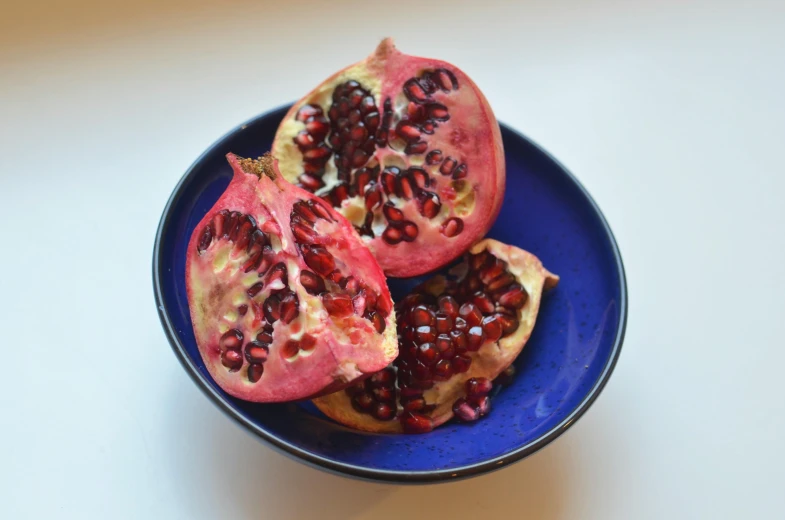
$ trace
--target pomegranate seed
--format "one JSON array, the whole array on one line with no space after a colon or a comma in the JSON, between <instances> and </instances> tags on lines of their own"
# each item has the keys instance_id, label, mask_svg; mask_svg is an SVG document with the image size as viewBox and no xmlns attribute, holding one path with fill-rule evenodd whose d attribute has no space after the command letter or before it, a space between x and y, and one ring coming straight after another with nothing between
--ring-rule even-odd
<instances>
[{"instance_id":1,"label":"pomegranate seed","mask_svg":"<svg viewBox=\"0 0 785 520\"><path fill-rule=\"evenodd\" d=\"M414 125L409 122L402 120L396 127L396 134L400 137L404 139L409 142L414 142L419 140L421 133L419 129Z\"/></svg>"},{"instance_id":2,"label":"pomegranate seed","mask_svg":"<svg viewBox=\"0 0 785 520\"><path fill-rule=\"evenodd\" d=\"M309 334L304 334L301 339L300 344L300 349L304 351L309 351L313 349L316 345L316 338L315 338Z\"/></svg>"},{"instance_id":3,"label":"pomegranate seed","mask_svg":"<svg viewBox=\"0 0 785 520\"><path fill-rule=\"evenodd\" d=\"M423 391L417 388L409 386L400 386L400 394L402 399L421 398Z\"/></svg>"},{"instance_id":4,"label":"pomegranate seed","mask_svg":"<svg viewBox=\"0 0 785 520\"><path fill-rule=\"evenodd\" d=\"M442 164L439 169L439 172L443 175L451 175L457 164L456 160L449 156L447 156Z\"/></svg>"},{"instance_id":5,"label":"pomegranate seed","mask_svg":"<svg viewBox=\"0 0 785 520\"><path fill-rule=\"evenodd\" d=\"M411 311L409 315L413 325L418 326L429 326L434 324L435 318L434 313L427 307L423 305L419 305Z\"/></svg>"},{"instance_id":6,"label":"pomegranate seed","mask_svg":"<svg viewBox=\"0 0 785 520\"><path fill-rule=\"evenodd\" d=\"M364 195L365 197L365 207L369 212L380 207L383 199L382 195L381 188L375 181L371 181L366 190Z\"/></svg>"},{"instance_id":7,"label":"pomegranate seed","mask_svg":"<svg viewBox=\"0 0 785 520\"><path fill-rule=\"evenodd\" d=\"M311 104L307 104L302 106L298 111L296 117L297 121L305 122L309 117L319 116L323 114L323 110L320 106Z\"/></svg>"},{"instance_id":8,"label":"pomegranate seed","mask_svg":"<svg viewBox=\"0 0 785 520\"><path fill-rule=\"evenodd\" d=\"M388 137L388 130L383 126L377 131L376 138L376 143L378 147L382 148L387 145Z\"/></svg>"},{"instance_id":9,"label":"pomegranate seed","mask_svg":"<svg viewBox=\"0 0 785 520\"><path fill-rule=\"evenodd\" d=\"M297 242L307 244L311 244L316 243L319 239L318 233L314 230L302 224L296 224L291 226L294 235Z\"/></svg>"},{"instance_id":10,"label":"pomegranate seed","mask_svg":"<svg viewBox=\"0 0 785 520\"><path fill-rule=\"evenodd\" d=\"M312 148L317 145L317 143L309 132L305 130L301 130L293 139L294 143L297 145L298 149L302 152Z\"/></svg>"},{"instance_id":11,"label":"pomegranate seed","mask_svg":"<svg viewBox=\"0 0 785 520\"><path fill-rule=\"evenodd\" d=\"M435 344L440 353L442 353L452 348L452 342L449 334L441 334L436 338L436 342Z\"/></svg>"},{"instance_id":12,"label":"pomegranate seed","mask_svg":"<svg viewBox=\"0 0 785 520\"><path fill-rule=\"evenodd\" d=\"M435 317L435 325L438 333L448 333L452 330L453 326L453 319L445 312L438 312Z\"/></svg>"},{"instance_id":13,"label":"pomegranate seed","mask_svg":"<svg viewBox=\"0 0 785 520\"><path fill-rule=\"evenodd\" d=\"M466 348L470 351L478 351L484 342L485 338L483 329L479 326L472 326L466 334L468 344Z\"/></svg>"},{"instance_id":14,"label":"pomegranate seed","mask_svg":"<svg viewBox=\"0 0 785 520\"><path fill-rule=\"evenodd\" d=\"M381 178L382 187L387 195L393 195L396 191L397 178L401 173L399 168L395 167L387 167L382 171Z\"/></svg>"},{"instance_id":15,"label":"pomegranate seed","mask_svg":"<svg viewBox=\"0 0 785 520\"><path fill-rule=\"evenodd\" d=\"M391 227L387 227L382 233L382 237L388 244L393 245L398 244L403 239L403 235L400 229Z\"/></svg>"},{"instance_id":16,"label":"pomegranate seed","mask_svg":"<svg viewBox=\"0 0 785 520\"><path fill-rule=\"evenodd\" d=\"M470 357L462 355L457 355L452 361L452 363L455 373L462 373L466 372L470 368L472 361Z\"/></svg>"},{"instance_id":17,"label":"pomegranate seed","mask_svg":"<svg viewBox=\"0 0 785 520\"><path fill-rule=\"evenodd\" d=\"M478 308L472 303L464 303L459 310L459 315L466 321L469 326L475 326L480 324L482 320L482 314Z\"/></svg>"},{"instance_id":18,"label":"pomegranate seed","mask_svg":"<svg viewBox=\"0 0 785 520\"><path fill-rule=\"evenodd\" d=\"M352 155L351 162L351 167L356 168L363 166L367 162L369 158L369 154L362 149L356 149Z\"/></svg>"},{"instance_id":19,"label":"pomegranate seed","mask_svg":"<svg viewBox=\"0 0 785 520\"><path fill-rule=\"evenodd\" d=\"M348 294L342 293L326 293L322 295L322 299L325 309L330 315L338 317L345 317L351 315L354 311L354 309L351 298Z\"/></svg>"},{"instance_id":20,"label":"pomegranate seed","mask_svg":"<svg viewBox=\"0 0 785 520\"><path fill-rule=\"evenodd\" d=\"M245 348L245 356L249 363L263 363L267 360L269 352L268 346L256 340L248 343Z\"/></svg>"},{"instance_id":21,"label":"pomegranate seed","mask_svg":"<svg viewBox=\"0 0 785 520\"><path fill-rule=\"evenodd\" d=\"M248 310L248 306L247 304L243 304L238 307L238 312L240 316L245 316Z\"/></svg>"},{"instance_id":22,"label":"pomegranate seed","mask_svg":"<svg viewBox=\"0 0 785 520\"><path fill-rule=\"evenodd\" d=\"M281 298L280 309L280 319L287 324L294 320L299 315L299 300L295 292L289 291Z\"/></svg>"},{"instance_id":23,"label":"pomegranate seed","mask_svg":"<svg viewBox=\"0 0 785 520\"><path fill-rule=\"evenodd\" d=\"M322 177L325 171L324 168L324 164L320 163L316 163L305 161L302 165L304 173L316 177Z\"/></svg>"},{"instance_id":24,"label":"pomegranate seed","mask_svg":"<svg viewBox=\"0 0 785 520\"><path fill-rule=\"evenodd\" d=\"M332 152L331 152L330 148L324 145L319 145L319 146L309 149L303 152L303 157L305 161L320 162L324 162L328 159Z\"/></svg>"},{"instance_id":25,"label":"pomegranate seed","mask_svg":"<svg viewBox=\"0 0 785 520\"><path fill-rule=\"evenodd\" d=\"M468 176L468 173L466 164L460 164L454 171L451 177L455 180L459 180L464 178Z\"/></svg>"},{"instance_id":26,"label":"pomegranate seed","mask_svg":"<svg viewBox=\"0 0 785 520\"><path fill-rule=\"evenodd\" d=\"M495 307L494 303L489 296L482 292L478 290L472 297L472 303L484 314L489 314L493 312Z\"/></svg>"},{"instance_id":27,"label":"pomegranate seed","mask_svg":"<svg viewBox=\"0 0 785 520\"><path fill-rule=\"evenodd\" d=\"M404 93L409 100L418 103L424 103L427 99L427 95L419 82L416 78L411 78L404 83L403 88Z\"/></svg>"},{"instance_id":28,"label":"pomegranate seed","mask_svg":"<svg viewBox=\"0 0 785 520\"><path fill-rule=\"evenodd\" d=\"M438 350L433 343L424 343L419 346L417 354L417 359L422 363L427 366L432 365L437 362L439 358L439 354Z\"/></svg>"},{"instance_id":29,"label":"pomegranate seed","mask_svg":"<svg viewBox=\"0 0 785 520\"><path fill-rule=\"evenodd\" d=\"M423 134L430 135L432 135L435 131L435 127L436 129L438 125L437 125L429 120L421 124L420 128Z\"/></svg>"},{"instance_id":30,"label":"pomegranate seed","mask_svg":"<svg viewBox=\"0 0 785 520\"><path fill-rule=\"evenodd\" d=\"M427 416L415 413L407 412L401 416L401 423L405 432L410 433L426 433L432 431L433 427L433 421Z\"/></svg>"},{"instance_id":31,"label":"pomegranate seed","mask_svg":"<svg viewBox=\"0 0 785 520\"><path fill-rule=\"evenodd\" d=\"M350 138L354 141L359 142L363 142L367 139L368 135L368 131L364 123L360 122L350 131Z\"/></svg>"},{"instance_id":32,"label":"pomegranate seed","mask_svg":"<svg viewBox=\"0 0 785 520\"><path fill-rule=\"evenodd\" d=\"M469 326L465 319L461 317L457 317L454 321L454 329L458 331L462 331L466 330Z\"/></svg>"},{"instance_id":33,"label":"pomegranate seed","mask_svg":"<svg viewBox=\"0 0 785 520\"><path fill-rule=\"evenodd\" d=\"M310 295L318 295L325 292L326 288L323 279L311 271L303 270L300 274L300 283Z\"/></svg>"},{"instance_id":34,"label":"pomegranate seed","mask_svg":"<svg viewBox=\"0 0 785 520\"><path fill-rule=\"evenodd\" d=\"M522 308L525 304L528 298L528 294L521 285L516 283L510 286L500 295L499 295L497 300L500 305L516 309Z\"/></svg>"},{"instance_id":35,"label":"pomegranate seed","mask_svg":"<svg viewBox=\"0 0 785 520\"><path fill-rule=\"evenodd\" d=\"M378 401L383 402L395 402L395 389L386 387L378 387L372 389L372 394Z\"/></svg>"},{"instance_id":36,"label":"pomegranate seed","mask_svg":"<svg viewBox=\"0 0 785 520\"><path fill-rule=\"evenodd\" d=\"M370 411L375 404L375 400L373 398L369 393L365 392L361 392L352 397L352 404L356 410L362 412L366 412Z\"/></svg>"},{"instance_id":37,"label":"pomegranate seed","mask_svg":"<svg viewBox=\"0 0 785 520\"><path fill-rule=\"evenodd\" d=\"M394 370L388 368L375 373L368 379L369 384L374 387L393 387L395 382L396 375Z\"/></svg>"},{"instance_id":38,"label":"pomegranate seed","mask_svg":"<svg viewBox=\"0 0 785 520\"><path fill-rule=\"evenodd\" d=\"M408 200L414 197L416 189L416 186L411 179L407 176L402 176L398 178L396 194L400 197Z\"/></svg>"},{"instance_id":39,"label":"pomegranate seed","mask_svg":"<svg viewBox=\"0 0 785 520\"><path fill-rule=\"evenodd\" d=\"M222 364L231 371L236 371L240 369L243 363L242 356L238 350L227 350L222 353L221 358Z\"/></svg>"},{"instance_id":40,"label":"pomegranate seed","mask_svg":"<svg viewBox=\"0 0 785 520\"><path fill-rule=\"evenodd\" d=\"M302 174L298 179L301 186L308 191L314 192L323 187L324 185L323 181L319 178L306 174Z\"/></svg>"},{"instance_id":41,"label":"pomegranate seed","mask_svg":"<svg viewBox=\"0 0 785 520\"><path fill-rule=\"evenodd\" d=\"M427 165L434 165L440 163L442 160L442 152L439 150L433 150L427 154L425 160Z\"/></svg>"},{"instance_id":42,"label":"pomegranate seed","mask_svg":"<svg viewBox=\"0 0 785 520\"><path fill-rule=\"evenodd\" d=\"M263 282L257 282L246 290L247 295L251 298L253 298L262 290L264 285Z\"/></svg>"},{"instance_id":43,"label":"pomegranate seed","mask_svg":"<svg viewBox=\"0 0 785 520\"><path fill-rule=\"evenodd\" d=\"M324 276L332 272L335 268L335 263L334 258L331 253L321 246L304 246L302 248L305 263L315 272L323 276Z\"/></svg>"},{"instance_id":44,"label":"pomegranate seed","mask_svg":"<svg viewBox=\"0 0 785 520\"><path fill-rule=\"evenodd\" d=\"M477 420L480 416L480 412L478 408L473 406L464 398L459 398L454 404L452 408L453 412L458 419L465 422L469 422Z\"/></svg>"},{"instance_id":45,"label":"pomegranate seed","mask_svg":"<svg viewBox=\"0 0 785 520\"><path fill-rule=\"evenodd\" d=\"M264 274L269 268L275 258L275 254L270 245L266 245L262 251L262 260L257 268L260 276Z\"/></svg>"},{"instance_id":46,"label":"pomegranate seed","mask_svg":"<svg viewBox=\"0 0 785 520\"><path fill-rule=\"evenodd\" d=\"M504 336L510 335L516 331L519 325L517 317L509 313L505 312L499 312L495 315L501 323Z\"/></svg>"},{"instance_id":47,"label":"pomegranate seed","mask_svg":"<svg viewBox=\"0 0 785 520\"><path fill-rule=\"evenodd\" d=\"M204 228L197 245L197 250L200 254L204 252L211 245L213 237L213 232L212 225L208 223Z\"/></svg>"},{"instance_id":48,"label":"pomegranate seed","mask_svg":"<svg viewBox=\"0 0 785 520\"><path fill-rule=\"evenodd\" d=\"M273 338L271 334L271 331L262 331L264 332L260 332L256 337L256 340L261 343L268 345L272 344L273 340Z\"/></svg>"},{"instance_id":49,"label":"pomegranate seed","mask_svg":"<svg viewBox=\"0 0 785 520\"><path fill-rule=\"evenodd\" d=\"M440 86L442 90L449 92L451 90L458 90L458 83L456 78L452 72L446 69L437 69L432 75L433 80Z\"/></svg>"},{"instance_id":50,"label":"pomegranate seed","mask_svg":"<svg viewBox=\"0 0 785 520\"><path fill-rule=\"evenodd\" d=\"M416 338L419 343L424 343L431 342L436 340L436 335L435 331L432 327L425 325L416 328Z\"/></svg>"},{"instance_id":51,"label":"pomegranate seed","mask_svg":"<svg viewBox=\"0 0 785 520\"><path fill-rule=\"evenodd\" d=\"M425 141L420 141L416 142L411 142L405 146L404 153L408 155L417 155L424 154L427 150L428 146Z\"/></svg>"},{"instance_id":52,"label":"pomegranate seed","mask_svg":"<svg viewBox=\"0 0 785 520\"><path fill-rule=\"evenodd\" d=\"M373 113L377 111L377 107L374 99L372 95L368 95L363 98L360 104L360 108L363 114L368 114Z\"/></svg>"},{"instance_id":53,"label":"pomegranate seed","mask_svg":"<svg viewBox=\"0 0 785 520\"><path fill-rule=\"evenodd\" d=\"M501 321L497 315L483 317L482 326L487 340L493 342L497 341L501 338L503 330L502 328Z\"/></svg>"},{"instance_id":54,"label":"pomegranate seed","mask_svg":"<svg viewBox=\"0 0 785 520\"><path fill-rule=\"evenodd\" d=\"M473 398L485 396L491 392L493 384L488 378L482 377L477 378L471 378L466 381L465 386L465 390L468 397Z\"/></svg>"},{"instance_id":55,"label":"pomegranate seed","mask_svg":"<svg viewBox=\"0 0 785 520\"><path fill-rule=\"evenodd\" d=\"M410 221L405 221L402 226L402 233L403 231L402 239L407 242L411 242L415 240L419 232L418 228L416 224Z\"/></svg>"},{"instance_id":56,"label":"pomegranate seed","mask_svg":"<svg viewBox=\"0 0 785 520\"><path fill-rule=\"evenodd\" d=\"M449 113L447 107L441 104L436 103L432 103L427 106L427 113L429 118L438 121L446 121L450 119Z\"/></svg>"},{"instance_id":57,"label":"pomegranate seed","mask_svg":"<svg viewBox=\"0 0 785 520\"><path fill-rule=\"evenodd\" d=\"M234 235L238 225L241 223L241 218L243 215L239 212L234 211L230 213L225 222L224 227L224 231L223 235L225 239L226 238ZM242 249L241 245L238 249Z\"/></svg>"},{"instance_id":58,"label":"pomegranate seed","mask_svg":"<svg viewBox=\"0 0 785 520\"><path fill-rule=\"evenodd\" d=\"M264 368L262 364L249 364L247 371L247 375L248 379L251 383L255 383L259 381L264 371Z\"/></svg>"},{"instance_id":59,"label":"pomegranate seed","mask_svg":"<svg viewBox=\"0 0 785 520\"><path fill-rule=\"evenodd\" d=\"M378 403L373 410L372 415L377 419L383 421L388 421L394 419L395 415L395 411L393 407L388 404L384 403Z\"/></svg>"},{"instance_id":60,"label":"pomegranate seed","mask_svg":"<svg viewBox=\"0 0 785 520\"><path fill-rule=\"evenodd\" d=\"M263 254L261 250L252 251L252 252L246 262L242 265L241 269L246 273L259 268L263 258Z\"/></svg>"},{"instance_id":61,"label":"pomegranate seed","mask_svg":"<svg viewBox=\"0 0 785 520\"><path fill-rule=\"evenodd\" d=\"M367 128L372 132L378 128L380 120L380 115L378 111L372 111L367 114L364 119L364 122Z\"/></svg>"},{"instance_id":62,"label":"pomegranate seed","mask_svg":"<svg viewBox=\"0 0 785 520\"><path fill-rule=\"evenodd\" d=\"M418 397L407 401L403 404L403 408L405 412L418 412L424 410L426 406L425 400L421 397Z\"/></svg>"},{"instance_id":63,"label":"pomegranate seed","mask_svg":"<svg viewBox=\"0 0 785 520\"><path fill-rule=\"evenodd\" d=\"M427 366L418 361L412 365L410 369L412 376L417 380L424 381L430 379L430 371Z\"/></svg>"},{"instance_id":64,"label":"pomegranate seed","mask_svg":"<svg viewBox=\"0 0 785 520\"><path fill-rule=\"evenodd\" d=\"M242 345L244 337L241 331L235 328L236 329L231 329L222 335L219 341L219 348L223 351L231 349L239 349Z\"/></svg>"},{"instance_id":65,"label":"pomegranate seed","mask_svg":"<svg viewBox=\"0 0 785 520\"><path fill-rule=\"evenodd\" d=\"M425 217L431 219L437 216L441 208L440 200L437 194L432 192L423 190L418 196L419 208L420 213Z\"/></svg>"},{"instance_id":66,"label":"pomegranate seed","mask_svg":"<svg viewBox=\"0 0 785 520\"><path fill-rule=\"evenodd\" d=\"M431 73L426 71L419 80L426 94L431 94L437 90L437 86L432 78L431 80Z\"/></svg>"},{"instance_id":67,"label":"pomegranate seed","mask_svg":"<svg viewBox=\"0 0 785 520\"><path fill-rule=\"evenodd\" d=\"M506 268L506 264L494 257L490 263L484 268L479 272L479 278L483 284L488 284L496 278L505 272Z\"/></svg>"},{"instance_id":68,"label":"pomegranate seed","mask_svg":"<svg viewBox=\"0 0 785 520\"><path fill-rule=\"evenodd\" d=\"M459 305L453 297L449 296L442 296L438 298L438 303L440 311L444 313L453 319L458 316L459 309Z\"/></svg>"},{"instance_id":69,"label":"pomegranate seed","mask_svg":"<svg viewBox=\"0 0 785 520\"><path fill-rule=\"evenodd\" d=\"M225 221L229 214L228 210L224 209L215 214L212 220L212 226L215 231L215 237L222 238L224 231L224 225Z\"/></svg>"},{"instance_id":70,"label":"pomegranate seed","mask_svg":"<svg viewBox=\"0 0 785 520\"><path fill-rule=\"evenodd\" d=\"M454 217L449 219L442 225L441 230L442 234L448 237L453 237L461 233L463 230L464 225L462 219Z\"/></svg>"},{"instance_id":71,"label":"pomegranate seed","mask_svg":"<svg viewBox=\"0 0 785 520\"><path fill-rule=\"evenodd\" d=\"M490 410L491 401L488 396L483 396L475 399L470 399L471 403L477 408L481 417L487 415Z\"/></svg>"},{"instance_id":72,"label":"pomegranate seed","mask_svg":"<svg viewBox=\"0 0 785 520\"><path fill-rule=\"evenodd\" d=\"M308 118L310 119L306 123L306 131L310 133L315 139L320 141L324 139L327 134L329 130L329 126L327 120L323 117Z\"/></svg>"},{"instance_id":73,"label":"pomegranate seed","mask_svg":"<svg viewBox=\"0 0 785 520\"><path fill-rule=\"evenodd\" d=\"M472 271L480 271L487 266L493 257L486 251L482 251L482 252L476 255L469 254L469 266Z\"/></svg>"},{"instance_id":74,"label":"pomegranate seed","mask_svg":"<svg viewBox=\"0 0 785 520\"><path fill-rule=\"evenodd\" d=\"M273 295L266 299L263 306L265 318L268 322L272 324L280 318L280 299L278 295Z\"/></svg>"},{"instance_id":75,"label":"pomegranate seed","mask_svg":"<svg viewBox=\"0 0 785 520\"><path fill-rule=\"evenodd\" d=\"M319 202L315 201L310 201L309 205L312 211L319 217L330 222L334 222L334 220L331 216L329 210Z\"/></svg>"},{"instance_id":76,"label":"pomegranate seed","mask_svg":"<svg viewBox=\"0 0 785 520\"><path fill-rule=\"evenodd\" d=\"M421 168L417 167L412 167L407 170L408 176L414 183L418 188L427 188L430 183L430 179L426 171Z\"/></svg>"},{"instance_id":77,"label":"pomegranate seed","mask_svg":"<svg viewBox=\"0 0 785 520\"><path fill-rule=\"evenodd\" d=\"M300 345L298 341L294 340L288 340L283 346L281 351L284 358L289 359L293 358L298 355L300 349Z\"/></svg>"},{"instance_id":78,"label":"pomegranate seed","mask_svg":"<svg viewBox=\"0 0 785 520\"><path fill-rule=\"evenodd\" d=\"M486 288L490 292L495 292L508 286L515 282L515 279L512 273L506 271L501 274L489 282Z\"/></svg>"},{"instance_id":79,"label":"pomegranate seed","mask_svg":"<svg viewBox=\"0 0 785 520\"><path fill-rule=\"evenodd\" d=\"M383 209L383 213L386 219L390 222L398 222L403 220L404 216L403 212L399 209L395 207L393 203L388 201L384 204Z\"/></svg>"},{"instance_id":80,"label":"pomegranate seed","mask_svg":"<svg viewBox=\"0 0 785 520\"><path fill-rule=\"evenodd\" d=\"M434 378L441 381L445 381L449 379L453 376L454 371L453 366L451 361L447 359L441 359L435 366L433 370Z\"/></svg>"}]
</instances>

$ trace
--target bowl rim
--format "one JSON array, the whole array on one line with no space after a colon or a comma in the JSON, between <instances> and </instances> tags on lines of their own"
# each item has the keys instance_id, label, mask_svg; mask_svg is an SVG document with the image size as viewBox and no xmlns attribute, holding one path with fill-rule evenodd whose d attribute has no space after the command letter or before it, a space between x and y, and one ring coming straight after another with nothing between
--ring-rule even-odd
<instances>
[{"instance_id":1,"label":"bowl rim","mask_svg":"<svg viewBox=\"0 0 785 520\"><path fill-rule=\"evenodd\" d=\"M402 471L370 468L331 460L298 447L256 425L233 407L231 402L216 391L192 361L178 337L169 316L169 312L162 293L162 280L164 269L161 247L162 238L172 216L172 209L182 196L182 189L191 179L203 161L237 133L258 122L279 112L283 115L292 105L286 104L260 114L234 127L210 145L187 169L173 190L164 208L155 237L152 262L152 276L155 301L160 321L172 349L185 370L196 384L215 405L233 420L246 428L277 451L294 458L306 464L332 473L371 481L404 484L448 482L479 475L503 468L536 452L560 436L581 418L596 400L606 385L618 361L626 332L628 309L628 300L626 276L618 244L600 208L586 189L569 170L541 146L520 132L500 122L500 126L528 143L554 163L581 192L597 215L611 245L620 283L620 326L614 339L611 354L595 384L580 403L555 427L542 436L505 454L484 461L449 469L418 471Z\"/></svg>"}]
</instances>

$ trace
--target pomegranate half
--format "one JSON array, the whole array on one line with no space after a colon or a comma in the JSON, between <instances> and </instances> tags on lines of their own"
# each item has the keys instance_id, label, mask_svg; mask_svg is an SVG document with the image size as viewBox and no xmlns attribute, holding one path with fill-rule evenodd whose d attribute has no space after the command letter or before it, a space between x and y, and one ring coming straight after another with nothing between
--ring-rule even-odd
<instances>
[{"instance_id":1,"label":"pomegranate half","mask_svg":"<svg viewBox=\"0 0 785 520\"><path fill-rule=\"evenodd\" d=\"M499 213L505 190L505 164L499 125L485 97L469 77L456 67L443 61L406 55L396 49L391 39L385 39L371 56L333 75L294 105L280 124L271 149L287 179L325 199L353 223L376 257L385 273L397 277L415 276L439 268L459 256L487 233Z\"/></svg>"},{"instance_id":2,"label":"pomegranate half","mask_svg":"<svg viewBox=\"0 0 785 520\"><path fill-rule=\"evenodd\" d=\"M475 420L489 412L492 381L508 369L523 348L533 330L543 291L557 285L558 277L547 271L536 257L518 248L486 238L471 248L461 263L444 276L439 274L427 281L396 305L400 356L389 367L341 391L314 399L316 406L329 417L343 424L365 431L395 433L424 433L456 416L465 421Z\"/></svg>"},{"instance_id":3,"label":"pomegranate half","mask_svg":"<svg viewBox=\"0 0 785 520\"><path fill-rule=\"evenodd\" d=\"M349 222L320 199L284 180L270 155L254 160L227 155L235 175L224 193L196 227L188 244L186 270L187 294L196 341L207 370L222 389L236 397L255 402L276 402L303 399L338 389L389 364L397 355L394 309L382 270Z\"/></svg>"}]
</instances>

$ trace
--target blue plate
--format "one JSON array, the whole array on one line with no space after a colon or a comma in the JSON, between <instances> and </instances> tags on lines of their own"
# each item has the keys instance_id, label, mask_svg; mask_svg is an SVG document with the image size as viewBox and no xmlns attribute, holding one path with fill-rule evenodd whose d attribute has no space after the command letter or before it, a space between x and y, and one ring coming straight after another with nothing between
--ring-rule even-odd
<instances>
[{"instance_id":1,"label":"blue plate","mask_svg":"<svg viewBox=\"0 0 785 520\"><path fill-rule=\"evenodd\" d=\"M627 315L626 283L621 257L613 236L597 205L576 179L552 157L528 139L502 124L507 166L506 201L489 237L524 248L538 256L549 270L562 276L558 287L545 295L534 333L516 362L518 377L494 399L492 413L481 421L466 425L449 423L426 435L381 435L354 431L326 419L310 403L258 404L240 401L224 393L210 377L199 354L192 331L185 289L185 249L194 227L217 200L232 176L224 155L230 152L253 158L270 149L277 126L289 107L283 107L255 118L228 133L196 160L177 185L165 208L156 234L153 262L153 285L161 322L174 351L186 371L211 400L228 415L274 447L306 463L341 474L374 480L411 483L452 480L495 470L530 455L556 438L585 413L608 381L621 350ZM414 281L390 280L394 298L400 298Z\"/></svg>"}]
</instances>

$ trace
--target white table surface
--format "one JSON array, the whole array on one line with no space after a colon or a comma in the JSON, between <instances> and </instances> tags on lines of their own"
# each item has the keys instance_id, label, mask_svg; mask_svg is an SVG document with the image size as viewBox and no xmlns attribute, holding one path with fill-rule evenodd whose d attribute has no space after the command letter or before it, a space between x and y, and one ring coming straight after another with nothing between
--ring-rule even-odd
<instances>
[{"instance_id":1,"label":"white table surface","mask_svg":"<svg viewBox=\"0 0 785 520\"><path fill-rule=\"evenodd\" d=\"M0 518L334 519L467 518L610 519L784 518L785 411L782 373L785 362L785 167L785 2L585 1L454 1L447 7L434 2L301 2L103 1L40 2L36 0L0 4L0 324L4 364L0 385ZM393 35L404 52L444 58L459 65L483 88L500 119L531 136L564 162L592 192L614 229L626 263L630 293L629 323L625 346L611 382L587 415L551 446L518 464L481 478L438 486L405 487L357 482L311 469L270 450L222 415L194 385L172 354L157 319L150 279L152 242L162 208L182 173L200 152L236 123L298 97L336 69L364 57L384 35Z\"/></svg>"}]
</instances>

